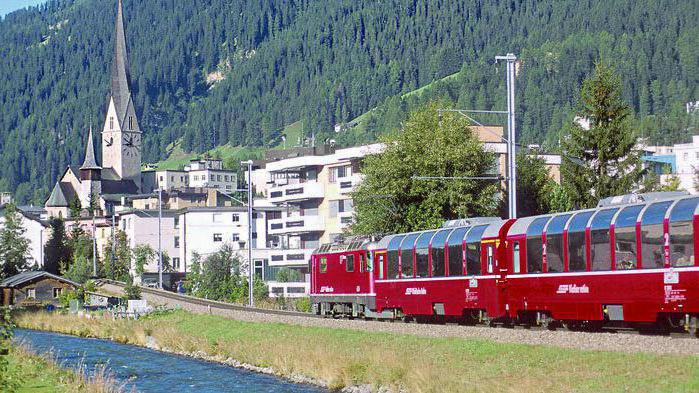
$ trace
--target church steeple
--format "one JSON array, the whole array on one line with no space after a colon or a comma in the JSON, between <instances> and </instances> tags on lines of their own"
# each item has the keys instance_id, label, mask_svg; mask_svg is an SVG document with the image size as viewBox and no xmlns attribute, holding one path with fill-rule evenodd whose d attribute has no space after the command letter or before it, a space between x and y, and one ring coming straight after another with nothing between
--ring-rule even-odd
<instances>
[{"instance_id":1,"label":"church steeple","mask_svg":"<svg viewBox=\"0 0 699 393\"><path fill-rule=\"evenodd\" d=\"M85 152L84 162L80 168L81 171L88 170L101 170L102 168L97 164L95 156L93 138L92 125L90 125L87 142Z\"/></svg>"},{"instance_id":2,"label":"church steeple","mask_svg":"<svg viewBox=\"0 0 699 393\"><path fill-rule=\"evenodd\" d=\"M118 0L118 5L115 31L114 54L111 73L111 97L114 101L116 111L118 115L119 122L123 124L131 97L130 86L130 71L128 59L123 18L122 0Z\"/></svg>"}]
</instances>

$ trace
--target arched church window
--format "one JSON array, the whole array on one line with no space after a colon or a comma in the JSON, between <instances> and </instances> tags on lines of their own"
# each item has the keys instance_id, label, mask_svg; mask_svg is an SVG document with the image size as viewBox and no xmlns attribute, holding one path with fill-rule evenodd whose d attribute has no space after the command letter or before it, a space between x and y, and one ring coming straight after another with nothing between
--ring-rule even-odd
<instances>
[{"instance_id":1,"label":"arched church window","mask_svg":"<svg viewBox=\"0 0 699 393\"><path fill-rule=\"evenodd\" d=\"M131 116L129 116L129 130L133 130L133 117Z\"/></svg>"},{"instance_id":2,"label":"arched church window","mask_svg":"<svg viewBox=\"0 0 699 393\"><path fill-rule=\"evenodd\" d=\"M110 126L110 130L113 130L114 128L114 118L112 117L109 118Z\"/></svg>"}]
</instances>

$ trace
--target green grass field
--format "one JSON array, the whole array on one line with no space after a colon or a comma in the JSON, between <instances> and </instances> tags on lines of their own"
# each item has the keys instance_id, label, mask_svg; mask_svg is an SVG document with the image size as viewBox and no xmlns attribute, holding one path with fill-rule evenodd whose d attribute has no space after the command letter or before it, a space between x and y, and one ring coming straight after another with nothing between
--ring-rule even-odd
<instances>
[{"instance_id":1,"label":"green grass field","mask_svg":"<svg viewBox=\"0 0 699 393\"><path fill-rule=\"evenodd\" d=\"M81 319L67 315L24 314L17 318L18 325L89 336L108 338L143 346L147 335L153 336L161 347L183 352L203 351L212 356L230 357L249 364L272 367L283 375L298 373L328 382L334 388L357 384L403 388L411 392L458 392L473 391L552 392L629 391L636 392L659 391L699 391L699 357L586 351L539 346L497 343L479 339L435 338L289 325L276 323L256 323L242 322L209 315L196 315L181 310L133 321L113 321L109 319Z\"/></svg>"}]
</instances>

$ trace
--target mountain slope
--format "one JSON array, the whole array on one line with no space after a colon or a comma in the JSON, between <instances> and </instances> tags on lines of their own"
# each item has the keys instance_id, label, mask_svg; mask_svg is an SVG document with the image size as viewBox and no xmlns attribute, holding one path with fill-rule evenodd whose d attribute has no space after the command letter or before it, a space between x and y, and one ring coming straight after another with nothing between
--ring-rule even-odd
<instances>
[{"instance_id":1,"label":"mountain slope","mask_svg":"<svg viewBox=\"0 0 699 393\"><path fill-rule=\"evenodd\" d=\"M699 10L691 2L614 0L605 2L542 0L453 2L448 0L328 1L164 0L123 0L136 106L141 113L141 125L148 135L144 141L144 159L153 162L165 157L169 146L181 139L184 150L201 152L223 144L261 146L274 142L282 126L303 120L304 132L322 137L331 134L334 124L348 121L377 106L384 115L374 119L360 135L346 136L346 143L368 140L396 124L404 111L420 99L399 96L450 74L460 73L418 97L448 97L457 107L485 109L504 107L504 68L492 65L494 55L515 52L523 59L518 82L518 125L522 142L555 141L581 81L600 57L612 63L623 74L624 95L641 115L672 113L698 97L699 51L694 41L698 33ZM90 118L100 128L108 85L115 0L51 0L46 6L11 14L0 23L0 183L0 188L15 191L19 201L43 202L51 184L68 163L79 163Z\"/></svg>"}]
</instances>

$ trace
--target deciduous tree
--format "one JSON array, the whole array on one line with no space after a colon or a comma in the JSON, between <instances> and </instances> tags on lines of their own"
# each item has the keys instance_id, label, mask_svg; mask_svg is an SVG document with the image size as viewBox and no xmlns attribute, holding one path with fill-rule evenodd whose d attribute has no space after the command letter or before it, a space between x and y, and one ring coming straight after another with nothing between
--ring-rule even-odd
<instances>
[{"instance_id":1,"label":"deciduous tree","mask_svg":"<svg viewBox=\"0 0 699 393\"><path fill-rule=\"evenodd\" d=\"M492 176L495 163L494 153L486 151L473 133L467 121L458 114L450 113L439 114L437 110L442 105L433 103L412 113L401 131L381 139L386 147L383 153L366 157L362 171L366 177L354 194L356 221L352 228L353 233L362 234L404 232L438 227L447 219L493 215L497 206L497 192L498 182L494 180L476 180L468 177ZM415 176L446 178L441 180L422 180Z\"/></svg>"}]
</instances>

